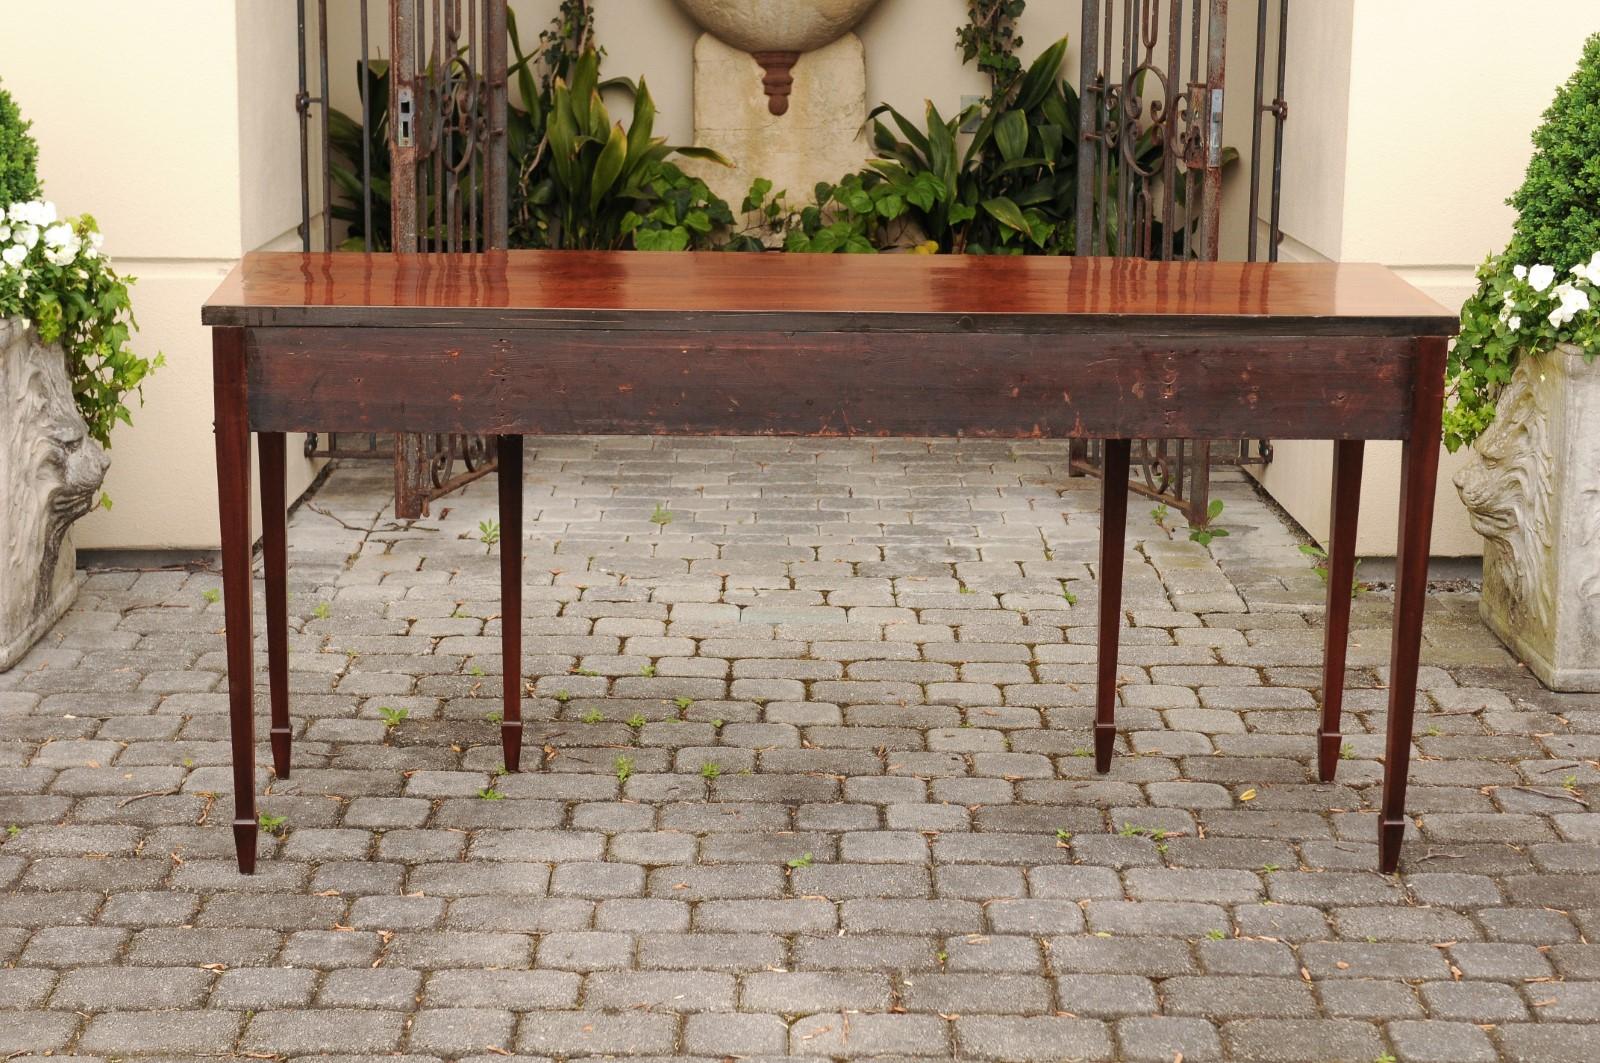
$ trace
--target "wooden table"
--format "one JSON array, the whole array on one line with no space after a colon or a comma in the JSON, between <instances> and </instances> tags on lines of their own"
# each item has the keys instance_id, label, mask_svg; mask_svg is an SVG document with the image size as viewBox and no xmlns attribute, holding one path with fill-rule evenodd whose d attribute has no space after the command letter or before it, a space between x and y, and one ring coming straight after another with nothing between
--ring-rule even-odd
<instances>
[{"instance_id":1,"label":"wooden table","mask_svg":"<svg viewBox=\"0 0 1600 1063\"><path fill-rule=\"evenodd\" d=\"M1364 439L1403 439L1395 606L1378 851L1381 870L1396 868L1405 825L1405 799L1438 456L1446 347L1456 319L1379 265L1158 263L1115 259L516 252L472 255L252 254L231 272L201 313L213 330L216 433L238 864L253 872L257 837L251 616L250 433L257 433L260 464L272 757L278 778L290 773L286 580L285 433L306 431L475 433L498 436L504 692L502 737L506 769L518 771L521 745L522 436L545 434L647 434L1105 439L1094 755L1100 772L1111 766L1130 442L1136 438L1335 439L1319 776L1331 781L1336 767Z\"/></svg>"}]
</instances>

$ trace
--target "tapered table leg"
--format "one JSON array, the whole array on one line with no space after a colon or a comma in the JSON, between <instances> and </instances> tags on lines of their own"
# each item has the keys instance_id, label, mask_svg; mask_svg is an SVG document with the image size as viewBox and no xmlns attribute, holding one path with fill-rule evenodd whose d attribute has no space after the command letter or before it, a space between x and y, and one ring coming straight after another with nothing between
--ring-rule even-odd
<instances>
[{"instance_id":1,"label":"tapered table leg","mask_svg":"<svg viewBox=\"0 0 1600 1063\"><path fill-rule=\"evenodd\" d=\"M1330 782L1334 780L1341 748L1341 717L1345 678L1361 482L1364 456L1364 440L1345 440L1335 442L1331 512L1331 529L1327 560L1327 581L1321 723L1318 738L1318 771L1320 781Z\"/></svg>"},{"instance_id":2,"label":"tapered table leg","mask_svg":"<svg viewBox=\"0 0 1600 1063\"><path fill-rule=\"evenodd\" d=\"M1409 434L1403 445L1400 496L1400 525L1398 534L1387 729L1379 828L1379 868L1387 874L1397 869L1406 823L1405 803L1413 729L1432 522L1440 444L1446 340L1431 337L1417 342L1417 378Z\"/></svg>"},{"instance_id":3,"label":"tapered table leg","mask_svg":"<svg viewBox=\"0 0 1600 1063\"><path fill-rule=\"evenodd\" d=\"M220 530L224 591L225 634L234 794L233 830L240 873L253 874L255 866L258 825L255 788L251 583L250 435L247 415L243 331L234 327L213 329L213 357L215 426Z\"/></svg>"},{"instance_id":4,"label":"tapered table leg","mask_svg":"<svg viewBox=\"0 0 1600 1063\"><path fill-rule=\"evenodd\" d=\"M1102 773L1109 771L1116 734L1115 709L1125 544L1131 440L1105 440L1103 455L1100 553L1097 577L1099 598L1096 703L1094 741L1096 770Z\"/></svg>"},{"instance_id":5,"label":"tapered table leg","mask_svg":"<svg viewBox=\"0 0 1600 1063\"><path fill-rule=\"evenodd\" d=\"M502 740L505 769L510 772L519 772L523 726L521 716L521 641L523 526L523 440L521 436L499 436L497 440L502 602L501 606L503 679Z\"/></svg>"},{"instance_id":6,"label":"tapered table leg","mask_svg":"<svg viewBox=\"0 0 1600 1063\"><path fill-rule=\"evenodd\" d=\"M275 777L286 780L290 775L292 735L288 698L287 545L287 507L285 481L286 439L282 432L258 433L257 444L261 482L260 493L263 525L262 536L265 585L270 717L270 739Z\"/></svg>"}]
</instances>

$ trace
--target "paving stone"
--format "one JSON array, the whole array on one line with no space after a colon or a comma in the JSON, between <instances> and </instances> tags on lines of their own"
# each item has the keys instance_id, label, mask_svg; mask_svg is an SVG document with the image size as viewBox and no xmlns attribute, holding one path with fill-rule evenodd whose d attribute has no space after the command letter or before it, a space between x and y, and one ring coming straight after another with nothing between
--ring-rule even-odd
<instances>
[{"instance_id":1,"label":"paving stone","mask_svg":"<svg viewBox=\"0 0 1600 1063\"><path fill-rule=\"evenodd\" d=\"M388 1054L399 1046L404 1024L404 1012L339 1008L333 1009L258 1012L252 1017L240 1043L245 1051L290 1055L345 1053L369 1055Z\"/></svg>"},{"instance_id":2,"label":"paving stone","mask_svg":"<svg viewBox=\"0 0 1600 1063\"><path fill-rule=\"evenodd\" d=\"M107 1011L97 1014L89 1021L77 1043L78 1050L91 1054L184 1056L214 1053L219 1046L232 1046L242 1022L242 1016L236 1013L218 1010L184 1012L164 1011Z\"/></svg>"},{"instance_id":3,"label":"paving stone","mask_svg":"<svg viewBox=\"0 0 1600 1063\"><path fill-rule=\"evenodd\" d=\"M1048 1016L1018 1017L963 1016L954 1023L958 1045L968 1057L985 1060L1022 1061L1061 1057L1089 1060L1114 1059L1110 1039L1104 1024L1095 1021Z\"/></svg>"},{"instance_id":4,"label":"paving stone","mask_svg":"<svg viewBox=\"0 0 1600 1063\"><path fill-rule=\"evenodd\" d=\"M474 533L495 512L492 482L467 485L420 530L386 525L384 470L347 463L317 490L348 528L305 506L291 515L291 692L299 734L295 777L275 782L264 806L293 827L263 840L257 876L237 876L229 834L225 665L214 609L196 604L214 573L97 573L49 646L0 679L0 828L0 937L0 1052L162 1057L267 1053L339 1063L591 1059L1034 1059L1420 1061L1588 1059L1600 1009L1600 816L1548 796L1566 775L1599 783L1600 709L1538 687L1482 631L1471 591L1430 596L1411 807L1418 818L1399 877L1372 873L1390 597L1370 594L1356 604L1340 784L1311 782L1322 598L1291 533L1232 472L1214 477L1235 534L1204 551L1180 539L1130 554L1118 743L1131 750L1101 779L1090 757L1094 616L1059 605L1062 579L1088 584L1097 536L1093 482L1066 478L1064 441L632 439L541 439L530 453L531 528L524 612L529 771L494 780L505 801L480 799L501 759L495 732L499 570ZM407 708L406 722L385 728L379 706ZM679 514L665 529L647 522L658 503Z\"/></svg>"},{"instance_id":5,"label":"paving stone","mask_svg":"<svg viewBox=\"0 0 1600 1063\"><path fill-rule=\"evenodd\" d=\"M841 1058L947 1057L949 1052L946 1020L937 1016L903 1014L852 1014L830 1013L802 1017L789 1027L789 1052L790 1056L823 1056Z\"/></svg>"},{"instance_id":6,"label":"paving stone","mask_svg":"<svg viewBox=\"0 0 1600 1063\"><path fill-rule=\"evenodd\" d=\"M518 1051L543 1055L562 1056L671 1054L675 1047L677 1023L675 1016L633 1012L615 1014L572 1012L533 1011L523 1015L518 1027L516 1047Z\"/></svg>"},{"instance_id":7,"label":"paving stone","mask_svg":"<svg viewBox=\"0 0 1600 1063\"><path fill-rule=\"evenodd\" d=\"M1466 1022L1402 1021L1389 1024L1388 1032L1396 1050L1395 1054L1402 1063L1493 1063L1500 1058L1485 1031L1478 1026Z\"/></svg>"}]
</instances>

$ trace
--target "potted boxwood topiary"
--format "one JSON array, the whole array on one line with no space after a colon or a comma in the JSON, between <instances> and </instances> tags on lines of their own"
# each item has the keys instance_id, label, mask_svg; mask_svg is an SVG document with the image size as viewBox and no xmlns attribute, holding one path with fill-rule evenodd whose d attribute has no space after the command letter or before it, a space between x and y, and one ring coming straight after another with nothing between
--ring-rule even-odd
<instances>
[{"instance_id":1,"label":"potted boxwood topiary","mask_svg":"<svg viewBox=\"0 0 1600 1063\"><path fill-rule=\"evenodd\" d=\"M124 400L162 360L140 358L128 348L133 324L126 285L100 253L101 236L92 217L58 218L55 206L42 199L35 167L36 147L10 96L0 88L0 411L0 594L0 672L10 667L69 606L77 590L74 554L67 533L72 523L106 500L99 491L109 462L105 452L114 423L131 419Z\"/></svg>"},{"instance_id":2,"label":"potted boxwood topiary","mask_svg":"<svg viewBox=\"0 0 1600 1063\"><path fill-rule=\"evenodd\" d=\"M1477 531L1485 537L1482 618L1546 685L1559 690L1600 690L1600 367L1593 360L1600 347L1600 34L1587 41L1578 70L1558 94L1533 137L1536 149L1523 185L1510 201L1519 212L1511 244L1479 270L1480 287L1463 308L1461 332L1450 358L1452 404L1445 414L1446 446L1473 445L1473 458L1454 481Z\"/></svg>"}]
</instances>

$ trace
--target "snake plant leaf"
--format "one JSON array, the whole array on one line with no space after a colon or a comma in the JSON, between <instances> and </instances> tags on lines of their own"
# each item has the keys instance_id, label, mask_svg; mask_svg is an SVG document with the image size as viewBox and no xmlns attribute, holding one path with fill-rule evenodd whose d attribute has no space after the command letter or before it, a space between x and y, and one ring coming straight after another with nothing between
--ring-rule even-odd
<instances>
[{"instance_id":1,"label":"snake plant leaf","mask_svg":"<svg viewBox=\"0 0 1600 1063\"><path fill-rule=\"evenodd\" d=\"M988 213L1003 225L1025 236L1032 237L1033 231L1021 210L1014 201L1007 197L1001 196L982 201L982 206Z\"/></svg>"},{"instance_id":2,"label":"snake plant leaf","mask_svg":"<svg viewBox=\"0 0 1600 1063\"><path fill-rule=\"evenodd\" d=\"M1044 51L1029 68L1023 77L1015 105L1018 110L1026 112L1040 106L1062 80L1060 72L1068 44L1068 37L1063 37Z\"/></svg>"},{"instance_id":3,"label":"snake plant leaf","mask_svg":"<svg viewBox=\"0 0 1600 1063\"><path fill-rule=\"evenodd\" d=\"M595 164L590 191L590 209L595 211L616 182L627 160L628 137L619 121L612 126L610 136L601 150Z\"/></svg>"},{"instance_id":4,"label":"snake plant leaf","mask_svg":"<svg viewBox=\"0 0 1600 1063\"><path fill-rule=\"evenodd\" d=\"M1003 159L1008 163L1014 162L1022 157L1027 150L1029 137L1029 128L1026 115L1023 111L1012 109L1002 113L994 125L994 140L1001 153Z\"/></svg>"},{"instance_id":5,"label":"snake plant leaf","mask_svg":"<svg viewBox=\"0 0 1600 1063\"><path fill-rule=\"evenodd\" d=\"M724 166L734 166L733 162L716 150L708 147L692 146L676 146L669 149L669 153L675 153L684 157L714 162Z\"/></svg>"},{"instance_id":6,"label":"snake plant leaf","mask_svg":"<svg viewBox=\"0 0 1600 1063\"><path fill-rule=\"evenodd\" d=\"M570 90L561 78L557 77L553 82L552 95L551 120L547 134L551 149L550 158L560 185L571 187L574 164L576 129L570 99Z\"/></svg>"},{"instance_id":7,"label":"snake plant leaf","mask_svg":"<svg viewBox=\"0 0 1600 1063\"><path fill-rule=\"evenodd\" d=\"M627 152L630 159L639 158L643 156L651 142L656 109L645 80L641 77L634 98L634 106L627 137Z\"/></svg>"}]
</instances>

